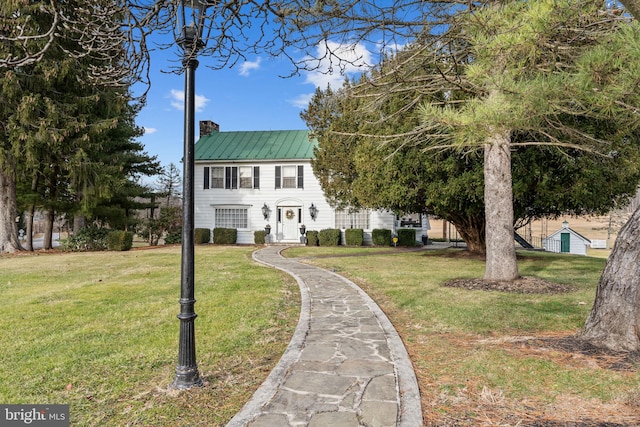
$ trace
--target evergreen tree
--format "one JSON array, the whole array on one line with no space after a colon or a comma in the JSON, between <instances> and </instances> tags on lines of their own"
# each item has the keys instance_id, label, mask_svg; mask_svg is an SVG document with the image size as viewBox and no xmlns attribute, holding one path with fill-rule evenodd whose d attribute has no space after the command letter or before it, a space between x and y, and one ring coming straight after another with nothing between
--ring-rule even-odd
<instances>
[{"instance_id":1,"label":"evergreen tree","mask_svg":"<svg viewBox=\"0 0 640 427\"><path fill-rule=\"evenodd\" d=\"M123 57L122 46L112 43L109 32L96 34L96 42L102 37L104 51L102 55L83 55L74 53L82 50L82 41L73 37L56 39L56 43L48 47L39 61L4 70L3 105L0 111L0 118L4 131L0 156L3 161L0 170L0 180L7 209L0 212L0 249L7 251L19 249L15 236L17 231L13 220L17 206L15 190L17 174L32 184L26 196L28 212L32 212L37 207L48 212L49 224L45 238L45 247L51 245L50 233L55 212L61 210L76 214L82 211L86 214L105 200L115 195L119 189L132 186L126 181L142 173L152 173L157 167L154 159L145 154L140 154L141 146L131 140L141 132L132 123L138 108L130 104L125 80L117 82L96 80L95 72L101 68L111 69L113 62ZM53 17L43 8L34 8L30 5L14 5L16 15L31 14L24 24L29 30L50 27ZM80 0L65 3L65 16L72 19L86 13ZM18 42L2 44L2 48L7 55L20 48ZM116 16L111 18L112 25L116 22Z\"/></svg>"}]
</instances>

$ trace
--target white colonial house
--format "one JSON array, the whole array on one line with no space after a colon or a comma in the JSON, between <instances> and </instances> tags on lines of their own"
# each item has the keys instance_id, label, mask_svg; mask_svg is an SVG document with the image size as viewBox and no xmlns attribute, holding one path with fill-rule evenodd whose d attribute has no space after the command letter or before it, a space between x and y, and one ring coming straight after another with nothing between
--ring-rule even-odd
<instances>
[{"instance_id":1,"label":"white colonial house","mask_svg":"<svg viewBox=\"0 0 640 427\"><path fill-rule=\"evenodd\" d=\"M376 228L389 229L395 232L395 217L393 213L367 210L352 212L334 210L327 202L319 183L312 171L311 162L316 141L311 139L308 131L300 130L270 131L244 131L220 132L216 124L208 121L200 123L200 137L195 147L195 227L213 229L218 227L238 229L237 244L254 244L254 232L270 226L269 243L297 243L301 241L301 226L305 226L306 230L361 228L365 230L365 243L371 243L371 230Z\"/></svg>"}]
</instances>

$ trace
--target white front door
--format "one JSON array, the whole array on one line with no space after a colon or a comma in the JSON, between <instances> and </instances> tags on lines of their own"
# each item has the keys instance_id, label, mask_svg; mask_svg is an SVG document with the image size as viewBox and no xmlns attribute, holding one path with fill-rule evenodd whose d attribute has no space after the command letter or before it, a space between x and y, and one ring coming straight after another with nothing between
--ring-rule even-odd
<instances>
[{"instance_id":1,"label":"white front door","mask_svg":"<svg viewBox=\"0 0 640 427\"><path fill-rule=\"evenodd\" d=\"M299 212L300 208L297 206L284 206L279 208L280 210L280 222L282 233L282 241L298 241Z\"/></svg>"}]
</instances>

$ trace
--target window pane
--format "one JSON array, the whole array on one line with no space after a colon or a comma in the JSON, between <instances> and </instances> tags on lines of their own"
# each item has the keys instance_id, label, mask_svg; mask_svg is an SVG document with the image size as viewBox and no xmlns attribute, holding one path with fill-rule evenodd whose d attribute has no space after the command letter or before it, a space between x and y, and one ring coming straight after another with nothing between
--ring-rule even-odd
<instances>
[{"instance_id":1,"label":"window pane","mask_svg":"<svg viewBox=\"0 0 640 427\"><path fill-rule=\"evenodd\" d=\"M348 228L352 228L369 229L370 227L369 223L370 211L366 210L349 212L348 210L337 210L335 213L335 218L336 228L346 229Z\"/></svg>"},{"instance_id":2,"label":"window pane","mask_svg":"<svg viewBox=\"0 0 640 427\"><path fill-rule=\"evenodd\" d=\"M211 170L211 188L224 188L224 168L220 167L212 167Z\"/></svg>"},{"instance_id":3,"label":"window pane","mask_svg":"<svg viewBox=\"0 0 640 427\"><path fill-rule=\"evenodd\" d=\"M283 183L282 188L296 188L296 166L282 166L282 174L283 178L282 179Z\"/></svg>"},{"instance_id":4,"label":"window pane","mask_svg":"<svg viewBox=\"0 0 640 427\"><path fill-rule=\"evenodd\" d=\"M222 228L248 228L248 209L244 208L215 208L215 227Z\"/></svg>"},{"instance_id":5,"label":"window pane","mask_svg":"<svg viewBox=\"0 0 640 427\"><path fill-rule=\"evenodd\" d=\"M240 188L253 188L252 171L252 167L239 167L240 181Z\"/></svg>"}]
</instances>

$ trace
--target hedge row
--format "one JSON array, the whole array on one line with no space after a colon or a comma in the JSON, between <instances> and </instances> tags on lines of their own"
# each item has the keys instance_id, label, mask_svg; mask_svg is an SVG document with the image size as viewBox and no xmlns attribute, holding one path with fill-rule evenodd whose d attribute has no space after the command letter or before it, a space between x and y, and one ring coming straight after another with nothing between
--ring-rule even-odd
<instances>
[{"instance_id":1,"label":"hedge row","mask_svg":"<svg viewBox=\"0 0 640 427\"><path fill-rule=\"evenodd\" d=\"M194 233L194 243L197 244L205 244L210 242L211 238L211 230L207 228L195 228Z\"/></svg>"},{"instance_id":2,"label":"hedge row","mask_svg":"<svg viewBox=\"0 0 640 427\"><path fill-rule=\"evenodd\" d=\"M116 230L108 233L106 238L107 242L107 249L111 251L126 251L131 250L133 243L134 232Z\"/></svg>"},{"instance_id":3,"label":"hedge row","mask_svg":"<svg viewBox=\"0 0 640 427\"><path fill-rule=\"evenodd\" d=\"M265 244L266 242L266 231L264 230L258 230L254 232L254 240L255 244Z\"/></svg>"},{"instance_id":4,"label":"hedge row","mask_svg":"<svg viewBox=\"0 0 640 427\"><path fill-rule=\"evenodd\" d=\"M213 228L213 243L222 245L229 244L235 244L237 241L237 229L233 228Z\"/></svg>"}]
</instances>

